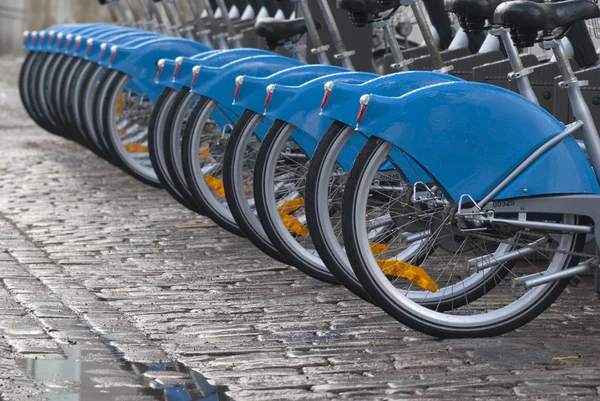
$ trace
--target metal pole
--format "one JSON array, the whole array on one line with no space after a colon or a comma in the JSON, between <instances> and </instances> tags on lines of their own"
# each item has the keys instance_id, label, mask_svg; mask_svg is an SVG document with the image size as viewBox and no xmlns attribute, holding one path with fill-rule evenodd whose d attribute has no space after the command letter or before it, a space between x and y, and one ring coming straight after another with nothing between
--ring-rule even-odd
<instances>
[{"instance_id":1,"label":"metal pole","mask_svg":"<svg viewBox=\"0 0 600 401\"><path fill-rule=\"evenodd\" d=\"M330 65L326 52L329 48L329 46L323 45L318 33L312 14L306 0L300 0L299 3L301 10L303 16L307 27L307 32L313 47L314 48L310 49L311 53L316 55L320 64L326 65Z\"/></svg>"},{"instance_id":2,"label":"metal pole","mask_svg":"<svg viewBox=\"0 0 600 401\"><path fill-rule=\"evenodd\" d=\"M422 9L421 2L418 1L411 4L411 8L429 52L432 61L433 67L435 71L445 72L448 71L444 64L437 46L435 42L425 15Z\"/></svg>"},{"instance_id":3,"label":"metal pole","mask_svg":"<svg viewBox=\"0 0 600 401\"><path fill-rule=\"evenodd\" d=\"M507 30L501 28L497 30L490 31L491 34L500 36L513 71L509 76L509 79L516 79L520 94L538 105L538 100L527 75L533 70L529 69L525 69L520 56Z\"/></svg>"},{"instance_id":4,"label":"metal pole","mask_svg":"<svg viewBox=\"0 0 600 401\"><path fill-rule=\"evenodd\" d=\"M560 71L563 79L559 86L567 89L570 102L575 118L583 123L581 130L584 144L590 159L595 175L600 183L600 139L592 116L588 106L581 92L580 86L588 85L588 81L578 81L572 69L567 56L561 42L554 40L554 41L541 43L547 48L552 48Z\"/></svg>"},{"instance_id":5,"label":"metal pole","mask_svg":"<svg viewBox=\"0 0 600 401\"><path fill-rule=\"evenodd\" d=\"M229 36L229 41L233 42L235 48L240 48L244 47L241 41L242 35L237 33L235 28L229 16L229 12L224 1L225 0L216 0L219 7L223 15L223 19Z\"/></svg>"},{"instance_id":6,"label":"metal pole","mask_svg":"<svg viewBox=\"0 0 600 401\"><path fill-rule=\"evenodd\" d=\"M156 19L157 23L156 31L158 31L166 35L168 35L168 33L162 17L160 13L156 7L153 0L148 0L148 7L152 16Z\"/></svg>"},{"instance_id":7,"label":"metal pole","mask_svg":"<svg viewBox=\"0 0 600 401\"><path fill-rule=\"evenodd\" d=\"M210 47L213 47L212 41L209 34L210 32L209 30L205 29L197 10L196 5L193 0L188 0L189 7L194 19L197 40L201 41L201 42Z\"/></svg>"},{"instance_id":8,"label":"metal pole","mask_svg":"<svg viewBox=\"0 0 600 401\"><path fill-rule=\"evenodd\" d=\"M221 49L225 50L229 49L229 45L224 34L219 32L219 27L217 22L214 16L214 12L211 5L209 0L204 0L204 9L206 10L209 19L211 23L213 32L215 32L215 36L217 40L218 46Z\"/></svg>"},{"instance_id":9,"label":"metal pole","mask_svg":"<svg viewBox=\"0 0 600 401\"><path fill-rule=\"evenodd\" d=\"M350 57L356 53L353 50L347 51L341 37L337 24L327 1L328 0L317 0L320 7L330 34L332 38L333 44L338 54L334 54L334 58L341 60L342 66L350 70L354 70Z\"/></svg>"},{"instance_id":10,"label":"metal pole","mask_svg":"<svg viewBox=\"0 0 600 401\"><path fill-rule=\"evenodd\" d=\"M138 2L139 6L142 11L143 14L146 21L146 28L149 32L154 30L154 25L152 19L151 13L150 12L146 7L143 0L138 0Z\"/></svg>"},{"instance_id":11,"label":"metal pole","mask_svg":"<svg viewBox=\"0 0 600 401\"><path fill-rule=\"evenodd\" d=\"M133 24L135 27L143 29L141 22L141 18L138 15L132 2L132 0L127 0L126 2L131 13L134 21Z\"/></svg>"},{"instance_id":12,"label":"metal pole","mask_svg":"<svg viewBox=\"0 0 600 401\"><path fill-rule=\"evenodd\" d=\"M401 71L410 71L408 66L412 63L412 59L408 60L405 60L402 54L399 46L394 35L392 33L388 22L384 20L379 21L375 21L372 27L382 29L387 43L391 51L394 62L395 63L390 66L394 69Z\"/></svg>"}]
</instances>

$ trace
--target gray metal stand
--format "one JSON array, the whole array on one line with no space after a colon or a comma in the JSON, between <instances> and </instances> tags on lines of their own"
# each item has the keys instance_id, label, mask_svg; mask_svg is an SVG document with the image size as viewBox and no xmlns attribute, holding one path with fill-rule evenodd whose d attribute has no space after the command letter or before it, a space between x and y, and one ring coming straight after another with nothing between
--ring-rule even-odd
<instances>
[{"instance_id":1,"label":"gray metal stand","mask_svg":"<svg viewBox=\"0 0 600 401\"><path fill-rule=\"evenodd\" d=\"M357 28L353 26L349 17L347 11L338 9L335 0L327 0L337 25L342 38L346 39L347 44L349 49L353 50L356 53L350 57L355 70L368 72L372 71L372 37L370 27L363 29ZM326 26L323 26L319 32L319 35L324 45L329 45L328 55L330 62L334 65L342 65L340 61L334 58L336 50L331 36ZM315 19L322 23L325 19L317 1L310 1L310 11ZM313 64L318 63L317 57L309 53L307 58L309 63Z\"/></svg>"}]
</instances>

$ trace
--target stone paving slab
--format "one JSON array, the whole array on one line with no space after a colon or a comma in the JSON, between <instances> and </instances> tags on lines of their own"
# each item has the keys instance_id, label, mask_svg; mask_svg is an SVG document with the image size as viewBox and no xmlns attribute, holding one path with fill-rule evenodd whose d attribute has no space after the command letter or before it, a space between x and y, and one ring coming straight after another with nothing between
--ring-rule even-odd
<instances>
[{"instance_id":1,"label":"stone paving slab","mask_svg":"<svg viewBox=\"0 0 600 401\"><path fill-rule=\"evenodd\" d=\"M228 386L234 400L295 400L506 399L598 399L600 384L600 303L587 278L577 288L569 287L558 303L528 326L499 338L438 341L405 328L376 308L360 300L341 287L323 284L264 256L247 241L226 232L207 219L181 208L167 193L144 185L79 146L40 130L25 116L15 85L19 63L0 58L0 92L6 93L0 106L0 137L3 145L0 166L0 331L8 331L14 338L0 338L0 393L3 399L14 399L15 387L4 391L5 380L17 380L24 393L34 397L41 389L14 366L14 358L31 352L42 356L67 337L76 339L87 334L70 321L81 319L112 340L137 363L167 357L177 359L215 382ZM63 334L48 335L48 328L55 327ZM577 358L553 360L570 355ZM35 293L46 295L36 300Z\"/></svg>"}]
</instances>

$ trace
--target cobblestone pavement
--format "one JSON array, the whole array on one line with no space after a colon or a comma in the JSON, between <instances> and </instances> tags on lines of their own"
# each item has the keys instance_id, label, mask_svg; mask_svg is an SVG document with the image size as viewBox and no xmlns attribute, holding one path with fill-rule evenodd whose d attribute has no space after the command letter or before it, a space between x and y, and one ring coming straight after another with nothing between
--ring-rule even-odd
<instances>
[{"instance_id":1,"label":"cobblestone pavement","mask_svg":"<svg viewBox=\"0 0 600 401\"><path fill-rule=\"evenodd\" d=\"M88 337L87 324L108 338L133 362L151 362L173 358L230 389L229 394L234 400L412 399L526 398L535 399L598 399L600 388L600 302L587 279L577 288L570 287L555 306L529 325L513 333L493 339L439 341L404 328L376 308L352 296L346 289L321 283L264 256L247 241L227 233L208 220L181 208L167 193L143 185L77 145L39 130L27 117L20 104L16 87L18 63L6 58L0 60L0 146L0 333L0 394L5 400L34 399L48 389L47 383L32 380L15 362L22 358L63 358L63 344Z\"/></svg>"}]
</instances>

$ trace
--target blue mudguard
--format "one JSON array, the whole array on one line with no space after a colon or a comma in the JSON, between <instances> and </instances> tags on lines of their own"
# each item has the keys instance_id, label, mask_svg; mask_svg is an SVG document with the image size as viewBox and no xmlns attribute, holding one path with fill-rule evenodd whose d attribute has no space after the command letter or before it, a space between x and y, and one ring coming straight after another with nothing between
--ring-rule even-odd
<instances>
[{"instance_id":1,"label":"blue mudguard","mask_svg":"<svg viewBox=\"0 0 600 401\"><path fill-rule=\"evenodd\" d=\"M269 84L282 85L298 85L316 77L317 77L347 70L340 67L321 65L303 65L290 68L265 77L243 76L243 84L239 88L238 96L234 100L232 104L241 108L250 110L263 115L266 93L266 89ZM266 134L273 120L269 118L265 118L255 130L255 134L262 140Z\"/></svg>"},{"instance_id":2,"label":"blue mudguard","mask_svg":"<svg viewBox=\"0 0 600 401\"><path fill-rule=\"evenodd\" d=\"M319 106L323 97L323 85L330 80L356 84L367 81L376 76L375 74L360 72L343 72L317 78L295 87L279 85L274 88L272 99L264 113L268 118L281 120L295 126L298 130L303 132L302 138L296 138L296 133L292 136L310 157L313 153L317 143L331 124L331 119L321 117ZM302 141L307 135L312 139L304 147ZM286 106L289 104L294 104L293 108Z\"/></svg>"},{"instance_id":3,"label":"blue mudguard","mask_svg":"<svg viewBox=\"0 0 600 401\"><path fill-rule=\"evenodd\" d=\"M297 60L276 55L261 55L237 60L219 67L201 67L197 78L195 84L192 88L192 92L205 96L217 101L223 105L230 105L235 91L235 78L240 75L267 76L279 71L303 64ZM244 111L239 106L230 106L240 112Z\"/></svg>"},{"instance_id":4,"label":"blue mudguard","mask_svg":"<svg viewBox=\"0 0 600 401\"><path fill-rule=\"evenodd\" d=\"M219 107L216 114L215 112L210 116L222 127L226 124L234 123L244 110L243 108L231 104L232 99L235 91L235 77L246 74L257 76L267 76L279 71L303 64L300 61L276 55L262 55L242 59L229 63L220 67L207 67L201 66L197 77L191 91L219 102Z\"/></svg>"},{"instance_id":5,"label":"blue mudguard","mask_svg":"<svg viewBox=\"0 0 600 401\"><path fill-rule=\"evenodd\" d=\"M155 74L157 61L164 58L169 58L173 59L179 56L190 56L212 50L206 46L189 40L160 36L156 38L133 46L130 45L124 46L113 45L111 49L106 50L110 51L109 64L109 68L116 70L141 80L148 80L152 85Z\"/></svg>"},{"instance_id":6,"label":"blue mudguard","mask_svg":"<svg viewBox=\"0 0 600 401\"><path fill-rule=\"evenodd\" d=\"M278 85L295 86L300 85L310 80L324 76L337 73L348 72L345 68L323 65L304 65L290 68L265 77L243 76L243 82L239 89L237 97L232 104L248 109L263 115L267 86L271 84Z\"/></svg>"},{"instance_id":7,"label":"blue mudguard","mask_svg":"<svg viewBox=\"0 0 600 401\"><path fill-rule=\"evenodd\" d=\"M460 79L452 76L431 72L413 71L415 72L402 72L379 77L363 83L356 84L334 81L328 100L325 106L322 110L322 115L328 117L333 120L337 120L351 126L356 125L356 119L359 108L359 100L362 95L367 93L384 96L392 96L397 97L416 89L443 82L452 82L461 81Z\"/></svg>"},{"instance_id":8,"label":"blue mudguard","mask_svg":"<svg viewBox=\"0 0 600 401\"><path fill-rule=\"evenodd\" d=\"M162 91L162 87L155 84L154 79L156 75L158 61L163 58L173 58L187 55L189 56L203 52L210 51L211 49L198 43L186 40L161 37L158 39L151 39L135 46L111 47L108 62L108 68L119 71L133 78L128 85L137 93L146 95L152 102L156 102ZM104 59L101 59L99 64L103 65Z\"/></svg>"},{"instance_id":9,"label":"blue mudguard","mask_svg":"<svg viewBox=\"0 0 600 401\"><path fill-rule=\"evenodd\" d=\"M265 50L248 48L246 49L233 49L221 51L217 51L204 57L199 58L193 57L189 59L184 57L178 75L172 78L172 84L179 88L178 89L184 86L191 87L193 76L193 68L199 65L213 67L218 67L243 58L262 55L272 55L273 53Z\"/></svg>"},{"instance_id":10,"label":"blue mudguard","mask_svg":"<svg viewBox=\"0 0 600 401\"><path fill-rule=\"evenodd\" d=\"M99 30L112 32L113 34L117 34L122 31L122 27L120 30L115 30L111 27L85 26L81 26L71 29L64 30L66 29L53 30L47 33L45 36L51 36L55 38L54 46L46 48L46 51L54 53L68 53L70 49L72 49L75 42L75 38L80 35L97 32Z\"/></svg>"},{"instance_id":11,"label":"blue mudguard","mask_svg":"<svg viewBox=\"0 0 600 401\"><path fill-rule=\"evenodd\" d=\"M66 25L61 25L53 26L44 31L25 31L23 35L23 49L36 52L39 51L43 51L48 42L48 37L50 36L52 41L56 34L61 31L69 32L75 30L84 28L90 26L90 24L70 24ZM46 35L51 32L52 32L52 35Z\"/></svg>"},{"instance_id":12,"label":"blue mudguard","mask_svg":"<svg viewBox=\"0 0 600 401\"><path fill-rule=\"evenodd\" d=\"M457 202L464 193L479 201L541 145L564 130L564 126L543 109L519 95L504 89L484 84L465 82L454 82L434 85L415 90L397 98L372 96L364 117L357 129L390 142L398 148L391 152L391 157L401 165L405 163L404 152L440 183L447 195ZM588 161L574 139L568 137L552 148L531 165L496 196L495 200L538 195L600 193L600 188Z\"/></svg>"},{"instance_id":13,"label":"blue mudguard","mask_svg":"<svg viewBox=\"0 0 600 401\"><path fill-rule=\"evenodd\" d=\"M357 84L372 79L376 74L357 72L344 72L324 76L314 79L298 86L276 85L273 91L272 100L264 111L265 117L273 120L278 119L288 123L298 128L290 135L294 140L304 151L311 158L320 139L329 127L332 121L321 116L319 106L322 99L323 86L327 81L335 80ZM294 108L286 107L287 104L295 104Z\"/></svg>"},{"instance_id":14,"label":"blue mudguard","mask_svg":"<svg viewBox=\"0 0 600 401\"><path fill-rule=\"evenodd\" d=\"M131 42L133 37L144 38L155 36L155 34L138 30L120 28L122 29L107 30L105 29L100 32L87 33L84 35L79 35L76 39L76 49L73 53L73 56L81 58L86 58L94 42L98 42L99 44L107 42L120 43L124 43L125 38L130 38ZM79 45L77 45L77 41L79 41Z\"/></svg>"},{"instance_id":15,"label":"blue mudguard","mask_svg":"<svg viewBox=\"0 0 600 401\"><path fill-rule=\"evenodd\" d=\"M61 53L71 56L77 56L81 53L84 57L87 49L86 42L90 34L97 34L96 28L89 28L78 31L77 35L68 33L62 41L63 46L55 46L54 52ZM105 36L105 40L110 40L121 43L126 41L131 42L137 38L157 37L155 35L147 32L136 30L108 30L104 29L102 35L96 35L99 36Z\"/></svg>"},{"instance_id":16,"label":"blue mudguard","mask_svg":"<svg viewBox=\"0 0 600 401\"><path fill-rule=\"evenodd\" d=\"M126 32L124 31L108 38L104 38L104 40L93 40L91 46L86 44L86 55L84 59L101 64L108 65L108 60L110 51L110 47L114 44L121 45L136 45L157 37L157 35L150 33L137 31L133 32L130 31ZM102 50L103 46L106 50Z\"/></svg>"}]
</instances>

